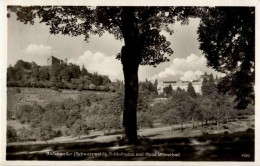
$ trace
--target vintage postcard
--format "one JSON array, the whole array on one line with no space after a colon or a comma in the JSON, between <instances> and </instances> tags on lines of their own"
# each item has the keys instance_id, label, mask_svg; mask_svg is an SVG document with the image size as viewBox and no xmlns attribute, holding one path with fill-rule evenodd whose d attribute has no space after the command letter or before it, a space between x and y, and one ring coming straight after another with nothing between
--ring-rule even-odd
<instances>
[{"instance_id":1,"label":"vintage postcard","mask_svg":"<svg viewBox=\"0 0 260 166\"><path fill-rule=\"evenodd\" d=\"M216 1L208 2L200 1L196 3L189 1L178 2L170 1L118 1L114 2L72 1L13 1L3 0L2 5L2 36L1 81L1 165L69 165L73 164L116 165L259 165L258 131L259 123L257 97L259 86L256 65L260 61L257 57L259 36L257 19L259 14L259 1Z\"/></svg>"}]
</instances>

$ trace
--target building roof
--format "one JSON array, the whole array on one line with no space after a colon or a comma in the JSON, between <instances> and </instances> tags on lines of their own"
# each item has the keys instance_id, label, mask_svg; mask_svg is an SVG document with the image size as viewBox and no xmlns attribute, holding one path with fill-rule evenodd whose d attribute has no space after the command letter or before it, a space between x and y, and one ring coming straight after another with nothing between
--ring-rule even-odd
<instances>
[{"instance_id":1,"label":"building roof","mask_svg":"<svg viewBox=\"0 0 260 166\"><path fill-rule=\"evenodd\" d=\"M163 83L176 83L178 81L163 81Z\"/></svg>"}]
</instances>

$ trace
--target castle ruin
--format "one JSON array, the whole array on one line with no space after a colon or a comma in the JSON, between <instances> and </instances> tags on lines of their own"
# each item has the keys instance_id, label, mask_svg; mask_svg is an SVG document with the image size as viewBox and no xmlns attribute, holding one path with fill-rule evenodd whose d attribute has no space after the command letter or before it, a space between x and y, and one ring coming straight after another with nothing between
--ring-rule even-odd
<instances>
[{"instance_id":1,"label":"castle ruin","mask_svg":"<svg viewBox=\"0 0 260 166\"><path fill-rule=\"evenodd\" d=\"M67 59L66 57L64 61L57 58L53 56L50 56L47 60L47 65L50 66L58 66L63 64L67 64Z\"/></svg>"}]
</instances>

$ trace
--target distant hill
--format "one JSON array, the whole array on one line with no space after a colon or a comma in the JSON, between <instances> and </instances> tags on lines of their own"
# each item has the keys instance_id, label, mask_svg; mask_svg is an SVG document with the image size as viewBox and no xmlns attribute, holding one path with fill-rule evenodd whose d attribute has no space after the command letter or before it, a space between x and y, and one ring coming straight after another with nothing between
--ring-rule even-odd
<instances>
[{"instance_id":1,"label":"distant hill","mask_svg":"<svg viewBox=\"0 0 260 166\"><path fill-rule=\"evenodd\" d=\"M7 87L26 87L43 88L64 89L76 89L80 91L85 90L112 91L113 93L123 86L121 81L113 82L113 84L107 75L101 75L96 72L92 73L88 72L84 65L81 69L80 66L71 63L67 64L66 62L60 63L53 63L48 66L42 66L38 65L34 62L27 62L22 60L18 60L16 64L7 68Z\"/></svg>"}]
</instances>

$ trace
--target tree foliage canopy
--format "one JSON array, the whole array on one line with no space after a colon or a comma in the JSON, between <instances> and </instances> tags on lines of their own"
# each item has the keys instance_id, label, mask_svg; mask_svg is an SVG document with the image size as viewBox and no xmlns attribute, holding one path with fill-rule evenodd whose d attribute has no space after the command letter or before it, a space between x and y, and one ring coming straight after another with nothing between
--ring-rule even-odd
<instances>
[{"instance_id":1,"label":"tree foliage canopy","mask_svg":"<svg viewBox=\"0 0 260 166\"><path fill-rule=\"evenodd\" d=\"M191 82L189 82L187 90L187 92L191 97L196 98L197 95L193 86Z\"/></svg>"},{"instance_id":2,"label":"tree foliage canopy","mask_svg":"<svg viewBox=\"0 0 260 166\"><path fill-rule=\"evenodd\" d=\"M237 107L243 109L247 107L249 103L254 102L254 91L255 69L255 9L251 7L236 7L232 8L224 7L217 7L215 8L209 8L205 14L201 19L200 25L198 31L200 44L200 48L207 59L207 65L218 71L226 74L226 75L219 84L220 91L232 95L236 95L236 101L238 102Z\"/></svg>"},{"instance_id":3,"label":"tree foliage canopy","mask_svg":"<svg viewBox=\"0 0 260 166\"><path fill-rule=\"evenodd\" d=\"M19 7L10 6L9 10L16 12L19 21L24 22L25 24L29 23L33 25L35 22L35 18L40 18L40 23L44 23L50 27L50 34L60 34L74 36L84 35L87 42L90 35L102 35L106 32L112 34L115 38L120 40L125 39L125 43L128 37L125 32L126 31L123 27L123 10L130 10L134 13L133 18L127 18L133 20L138 30L139 46L142 51L140 59L140 64L145 65L157 65L161 62L167 61L167 57L164 55L170 55L174 52L170 47L170 42L166 40L166 37L160 33L163 30L173 34L173 30L168 26L178 21L182 21L182 24L188 24L188 16L195 16L195 8L175 7L119 7L115 6L105 7L100 6L96 7L78 6L41 6ZM117 58L121 60L121 54L118 54Z\"/></svg>"}]
</instances>

